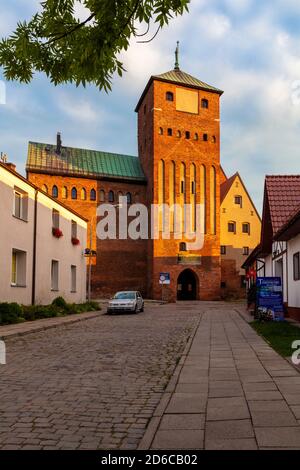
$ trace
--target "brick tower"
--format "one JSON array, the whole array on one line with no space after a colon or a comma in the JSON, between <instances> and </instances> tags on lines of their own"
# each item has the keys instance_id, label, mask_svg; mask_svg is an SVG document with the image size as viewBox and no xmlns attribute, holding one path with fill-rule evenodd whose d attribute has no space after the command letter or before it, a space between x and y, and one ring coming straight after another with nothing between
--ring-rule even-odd
<instances>
[{"instance_id":1,"label":"brick tower","mask_svg":"<svg viewBox=\"0 0 300 470\"><path fill-rule=\"evenodd\" d=\"M148 296L159 300L163 296L166 300L187 299L213 300L219 298L221 277L220 259L220 98L223 92L180 70L177 46L175 69L161 75L151 77L136 107L138 115L138 141L139 157L148 182L147 205L156 204L190 204L192 214L189 223L195 228L200 221L193 211L197 204L201 204L203 209L201 217L204 235L204 243L203 248L191 251L184 236L180 239L174 237L175 228L172 213L167 223L171 232L171 239L164 240L162 234L165 215L159 219L159 239L148 240L147 251L148 268L147 273ZM159 282L160 273L170 273L171 284L162 288Z\"/></svg>"}]
</instances>

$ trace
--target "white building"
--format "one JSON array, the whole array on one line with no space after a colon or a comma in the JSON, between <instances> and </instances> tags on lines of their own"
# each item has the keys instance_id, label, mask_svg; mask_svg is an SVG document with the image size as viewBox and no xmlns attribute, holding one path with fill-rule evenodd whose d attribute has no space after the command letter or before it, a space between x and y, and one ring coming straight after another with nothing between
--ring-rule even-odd
<instances>
[{"instance_id":1,"label":"white building","mask_svg":"<svg viewBox=\"0 0 300 470\"><path fill-rule=\"evenodd\" d=\"M248 277L254 281L255 276L264 277L279 277L282 279L283 293L283 298L287 313L291 317L300 321L300 175L280 175L278 176L267 176L265 186L262 225L261 240L260 244L249 257L243 266L248 271Z\"/></svg>"},{"instance_id":2,"label":"white building","mask_svg":"<svg viewBox=\"0 0 300 470\"><path fill-rule=\"evenodd\" d=\"M1 219L0 242L1 251L0 266L0 302L15 302L26 305L31 304L50 304L55 297L62 296L68 302L80 303L86 301L86 264L84 256L84 250L86 246L87 228L87 221L76 213L50 197L17 173L13 165L0 163L0 209Z\"/></svg>"}]
</instances>

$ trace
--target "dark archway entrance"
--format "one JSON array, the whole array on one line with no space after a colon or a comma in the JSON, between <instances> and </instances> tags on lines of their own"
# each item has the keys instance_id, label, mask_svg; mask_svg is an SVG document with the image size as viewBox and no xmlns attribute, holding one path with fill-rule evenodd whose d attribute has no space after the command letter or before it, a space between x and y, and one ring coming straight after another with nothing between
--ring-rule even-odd
<instances>
[{"instance_id":1,"label":"dark archway entrance","mask_svg":"<svg viewBox=\"0 0 300 470\"><path fill-rule=\"evenodd\" d=\"M194 272L189 269L186 269L179 275L177 283L177 300L197 300L197 278Z\"/></svg>"}]
</instances>

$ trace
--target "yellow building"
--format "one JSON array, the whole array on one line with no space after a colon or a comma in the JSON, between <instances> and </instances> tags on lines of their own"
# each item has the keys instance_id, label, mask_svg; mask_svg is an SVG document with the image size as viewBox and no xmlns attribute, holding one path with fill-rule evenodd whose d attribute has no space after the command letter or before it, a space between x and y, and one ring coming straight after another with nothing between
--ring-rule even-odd
<instances>
[{"instance_id":1,"label":"yellow building","mask_svg":"<svg viewBox=\"0 0 300 470\"><path fill-rule=\"evenodd\" d=\"M221 226L220 236L221 242L221 284L223 297L244 297L246 284L245 273L241 267L246 259L253 250L260 242L261 224L261 219L251 198L238 172L237 173L228 179L224 179L221 185L221 208L220 212Z\"/></svg>"}]
</instances>

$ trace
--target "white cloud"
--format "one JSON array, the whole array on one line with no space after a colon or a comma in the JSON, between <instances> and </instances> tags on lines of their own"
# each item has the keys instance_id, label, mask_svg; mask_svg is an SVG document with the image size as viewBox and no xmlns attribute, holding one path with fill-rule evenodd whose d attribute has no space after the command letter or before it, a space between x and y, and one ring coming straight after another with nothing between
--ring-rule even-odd
<instances>
[{"instance_id":1,"label":"white cloud","mask_svg":"<svg viewBox=\"0 0 300 470\"><path fill-rule=\"evenodd\" d=\"M74 99L74 95L70 93L60 91L58 96L55 97L55 100L60 111L62 112L71 119L76 121L83 122L87 124L92 123L98 120L100 114L91 102L84 98L80 98Z\"/></svg>"}]
</instances>

